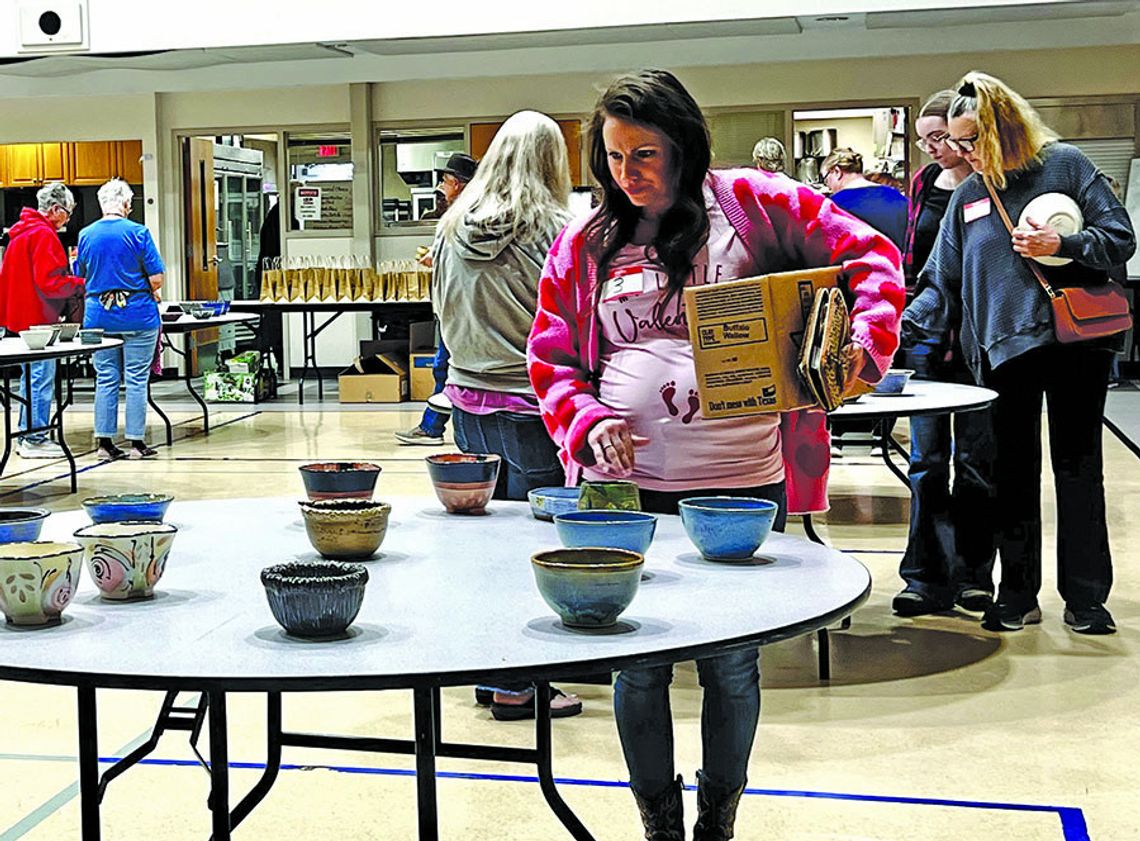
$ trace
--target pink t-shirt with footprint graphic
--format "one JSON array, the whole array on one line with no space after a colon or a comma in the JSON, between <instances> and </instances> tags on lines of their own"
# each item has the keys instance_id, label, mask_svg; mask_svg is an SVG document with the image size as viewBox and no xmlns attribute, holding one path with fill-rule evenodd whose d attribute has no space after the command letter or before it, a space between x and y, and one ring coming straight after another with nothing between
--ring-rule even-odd
<instances>
[{"instance_id":1,"label":"pink t-shirt with footprint graphic","mask_svg":"<svg viewBox=\"0 0 1140 841\"><path fill-rule=\"evenodd\" d=\"M633 480L646 489L672 491L707 488L743 488L775 483L784 480L778 413L742 418L707 420L700 414L692 353L681 295L676 295L663 307L668 274L647 255L645 246L628 245L614 257L602 293L598 313L601 329L601 375L598 398L625 418L634 434L646 437L650 444L637 449ZM705 201L710 221L709 241L696 257L688 285L705 285L753 275L753 260L705 184ZM584 468L585 479L613 478L592 468Z\"/></svg>"}]
</instances>

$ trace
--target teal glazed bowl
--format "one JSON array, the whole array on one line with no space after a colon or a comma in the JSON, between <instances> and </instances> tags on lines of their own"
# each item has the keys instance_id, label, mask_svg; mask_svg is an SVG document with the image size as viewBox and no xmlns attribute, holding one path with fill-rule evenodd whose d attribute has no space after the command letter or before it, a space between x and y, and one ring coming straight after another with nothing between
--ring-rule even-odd
<instances>
[{"instance_id":1,"label":"teal glazed bowl","mask_svg":"<svg viewBox=\"0 0 1140 841\"><path fill-rule=\"evenodd\" d=\"M682 523L690 539L705 559L716 561L733 561L748 560L770 535L778 510L778 504L768 500L740 497L714 496L689 498L679 502L679 510Z\"/></svg>"},{"instance_id":2,"label":"teal glazed bowl","mask_svg":"<svg viewBox=\"0 0 1140 841\"><path fill-rule=\"evenodd\" d=\"M622 549L644 555L651 544L658 520L655 515L641 512L617 510L588 510L568 512L556 515L553 519L560 539L567 548L598 547Z\"/></svg>"},{"instance_id":3,"label":"teal glazed bowl","mask_svg":"<svg viewBox=\"0 0 1140 841\"><path fill-rule=\"evenodd\" d=\"M532 556L532 565L539 593L550 608L556 612L565 626L580 629L600 629L612 627L632 601L638 591L644 560L642 555L627 550L595 548L569 548L540 552Z\"/></svg>"},{"instance_id":4,"label":"teal glazed bowl","mask_svg":"<svg viewBox=\"0 0 1140 841\"><path fill-rule=\"evenodd\" d=\"M537 519L551 522L556 515L578 510L580 487L560 487L552 486L533 489L527 494L533 516Z\"/></svg>"}]
</instances>

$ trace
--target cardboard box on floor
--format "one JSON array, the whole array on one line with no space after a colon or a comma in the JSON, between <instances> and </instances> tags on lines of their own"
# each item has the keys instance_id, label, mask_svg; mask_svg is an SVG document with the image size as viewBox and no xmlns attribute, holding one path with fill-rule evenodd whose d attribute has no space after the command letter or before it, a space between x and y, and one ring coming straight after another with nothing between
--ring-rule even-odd
<instances>
[{"instance_id":1,"label":"cardboard box on floor","mask_svg":"<svg viewBox=\"0 0 1140 841\"><path fill-rule=\"evenodd\" d=\"M409 394L409 373L405 349L402 341L372 341L361 343L362 355L355 364L341 372L338 378L340 403L395 403L407 401ZM362 373L361 368L369 372Z\"/></svg>"},{"instance_id":2,"label":"cardboard box on floor","mask_svg":"<svg viewBox=\"0 0 1140 841\"><path fill-rule=\"evenodd\" d=\"M807 408L817 404L801 381L797 369L806 318L817 289L835 286L842 268L830 267L772 274L711 285L685 288L684 299L703 418L737 417Z\"/></svg>"}]
</instances>

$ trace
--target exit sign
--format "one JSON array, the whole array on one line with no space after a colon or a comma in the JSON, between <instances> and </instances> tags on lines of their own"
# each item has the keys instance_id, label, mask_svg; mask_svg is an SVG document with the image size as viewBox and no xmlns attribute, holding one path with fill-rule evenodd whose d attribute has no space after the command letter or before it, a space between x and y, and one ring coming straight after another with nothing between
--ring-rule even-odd
<instances>
[{"instance_id":1,"label":"exit sign","mask_svg":"<svg viewBox=\"0 0 1140 841\"><path fill-rule=\"evenodd\" d=\"M321 145L317 147L317 156L322 158L339 157L340 151L339 146L335 145Z\"/></svg>"}]
</instances>

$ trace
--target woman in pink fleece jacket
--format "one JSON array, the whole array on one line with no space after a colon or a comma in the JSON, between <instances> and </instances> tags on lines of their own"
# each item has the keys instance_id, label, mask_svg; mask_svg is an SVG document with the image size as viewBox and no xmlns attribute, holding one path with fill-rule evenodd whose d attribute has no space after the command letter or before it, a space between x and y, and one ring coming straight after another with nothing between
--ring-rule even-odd
<instances>
[{"instance_id":1,"label":"woman in pink fleece jacket","mask_svg":"<svg viewBox=\"0 0 1140 841\"><path fill-rule=\"evenodd\" d=\"M847 347L848 383L879 380L897 347L899 316L905 300L899 252L890 241L813 190L781 175L751 170L709 171L711 143L701 110L679 81L667 71L647 70L615 80L598 101L590 131L591 168L604 193L602 205L588 217L571 223L553 243L540 280L538 310L528 345L529 375L571 484L582 478L628 477L640 484L644 509L673 514L681 497L717 493L768 498L780 504L779 528L788 512L825 510L829 447L824 415L815 411L707 421L700 414L681 292L684 287L784 270L842 264L852 312L852 344ZM754 647L707 658L697 663L704 694L702 771L698 772L698 817L694 840L730 839L759 715L758 652ZM650 841L682 841L680 778L674 779L669 685L673 669L668 665L623 670L615 688L615 716L635 795Z\"/></svg>"}]
</instances>

